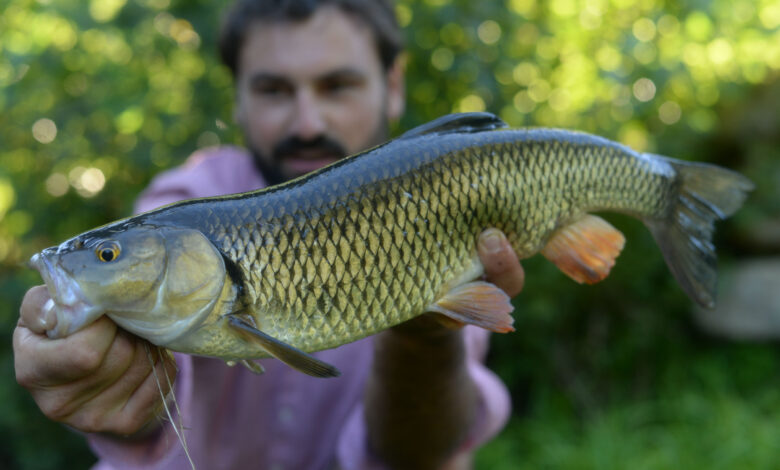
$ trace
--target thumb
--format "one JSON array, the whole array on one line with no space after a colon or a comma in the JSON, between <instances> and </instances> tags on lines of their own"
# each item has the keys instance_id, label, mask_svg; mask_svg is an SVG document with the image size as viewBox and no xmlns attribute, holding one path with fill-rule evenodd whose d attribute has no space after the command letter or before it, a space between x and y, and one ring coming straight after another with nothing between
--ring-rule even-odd
<instances>
[{"instance_id":1,"label":"thumb","mask_svg":"<svg viewBox=\"0 0 780 470\"><path fill-rule=\"evenodd\" d=\"M518 258L503 232L495 228L489 228L480 235L478 243L478 253L481 261L484 266L486 279L505 291L512 298L520 293L523 287L525 275Z\"/></svg>"}]
</instances>

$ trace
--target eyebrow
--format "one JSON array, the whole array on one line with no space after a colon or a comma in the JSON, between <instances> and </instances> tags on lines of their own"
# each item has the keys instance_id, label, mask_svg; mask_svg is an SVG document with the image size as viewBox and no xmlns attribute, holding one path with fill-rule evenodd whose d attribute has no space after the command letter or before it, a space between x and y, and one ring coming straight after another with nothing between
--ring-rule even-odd
<instances>
[{"instance_id":1,"label":"eyebrow","mask_svg":"<svg viewBox=\"0 0 780 470\"><path fill-rule=\"evenodd\" d=\"M327 73L317 77L317 81L325 81L337 79L360 80L364 80L367 75L363 71L353 68L349 67L345 67Z\"/></svg>"},{"instance_id":2,"label":"eyebrow","mask_svg":"<svg viewBox=\"0 0 780 470\"><path fill-rule=\"evenodd\" d=\"M255 85L259 83L266 82L279 82L290 83L290 81L283 75L274 74L265 72L259 72L251 75L248 80L250 85Z\"/></svg>"},{"instance_id":3,"label":"eyebrow","mask_svg":"<svg viewBox=\"0 0 780 470\"><path fill-rule=\"evenodd\" d=\"M350 67L343 67L318 76L314 80L318 82L337 79L362 80L366 79L367 74L358 69ZM248 82L252 85L264 82L272 82L293 83L286 75L260 71L251 75Z\"/></svg>"}]
</instances>

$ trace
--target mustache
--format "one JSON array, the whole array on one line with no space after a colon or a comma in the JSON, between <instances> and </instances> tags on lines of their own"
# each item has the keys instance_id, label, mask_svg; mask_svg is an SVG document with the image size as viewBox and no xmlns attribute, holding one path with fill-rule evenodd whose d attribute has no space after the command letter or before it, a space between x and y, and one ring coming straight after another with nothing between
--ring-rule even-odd
<instances>
[{"instance_id":1,"label":"mustache","mask_svg":"<svg viewBox=\"0 0 780 470\"><path fill-rule=\"evenodd\" d=\"M323 135L309 140L304 140L296 136L291 136L278 143L272 150L272 158L277 161L282 160L285 156L304 151L310 151L339 157L343 157L347 155L346 149L336 141Z\"/></svg>"}]
</instances>

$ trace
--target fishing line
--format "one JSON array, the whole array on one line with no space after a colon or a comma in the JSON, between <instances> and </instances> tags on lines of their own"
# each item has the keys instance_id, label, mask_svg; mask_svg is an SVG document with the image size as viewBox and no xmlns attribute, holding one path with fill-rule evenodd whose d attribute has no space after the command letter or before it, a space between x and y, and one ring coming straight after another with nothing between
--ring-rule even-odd
<instances>
[{"instance_id":1,"label":"fishing line","mask_svg":"<svg viewBox=\"0 0 780 470\"><path fill-rule=\"evenodd\" d=\"M175 395L173 385L164 366L164 361L160 348L157 348L161 363L163 364L163 368L167 382L170 388L170 395L175 406L175 409L178 415L178 427L171 414L165 395L163 394L161 385L150 349L148 344L144 344L145 348L152 367L152 372L154 377L169 421L182 446L185 454L191 466L192 470L196 470L195 465L189 453L188 448L184 434L184 429L181 415Z\"/></svg>"},{"instance_id":2,"label":"fishing line","mask_svg":"<svg viewBox=\"0 0 780 470\"><path fill-rule=\"evenodd\" d=\"M164 368L166 381L171 391L171 395L174 406L178 417L178 421L179 429L183 432L185 428L183 424L182 414L179 408L177 400L174 393L174 387L172 382L167 372L167 369ZM160 360L162 363L164 360L162 350L163 349L158 347L157 349Z\"/></svg>"}]
</instances>

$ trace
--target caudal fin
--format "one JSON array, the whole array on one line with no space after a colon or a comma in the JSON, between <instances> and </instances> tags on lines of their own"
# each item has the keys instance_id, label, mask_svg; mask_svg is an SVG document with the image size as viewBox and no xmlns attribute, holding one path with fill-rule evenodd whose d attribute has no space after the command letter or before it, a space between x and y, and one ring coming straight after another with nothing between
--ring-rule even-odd
<instances>
[{"instance_id":1,"label":"caudal fin","mask_svg":"<svg viewBox=\"0 0 780 470\"><path fill-rule=\"evenodd\" d=\"M715 220L726 218L738 210L742 205L749 191L753 189L753 183L745 177L737 173L711 164L685 162L661 157L676 169L680 184L677 201L666 219L657 219L645 221L652 232L672 273L689 296L704 307L712 308L715 303L715 292L717 280L715 250L712 240Z\"/></svg>"}]
</instances>

